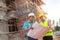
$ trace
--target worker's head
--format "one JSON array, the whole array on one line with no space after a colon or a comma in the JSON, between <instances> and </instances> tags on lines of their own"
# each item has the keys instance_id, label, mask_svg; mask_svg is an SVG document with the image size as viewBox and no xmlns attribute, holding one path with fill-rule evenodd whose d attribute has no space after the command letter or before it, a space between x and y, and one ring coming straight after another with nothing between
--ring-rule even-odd
<instances>
[{"instance_id":1,"label":"worker's head","mask_svg":"<svg viewBox=\"0 0 60 40\"><path fill-rule=\"evenodd\" d=\"M29 12L28 17L31 22L35 20L35 16L34 13L30 13Z\"/></svg>"},{"instance_id":2,"label":"worker's head","mask_svg":"<svg viewBox=\"0 0 60 40\"><path fill-rule=\"evenodd\" d=\"M39 12L38 17L41 21L44 21L46 17L45 17L43 13L40 13Z\"/></svg>"}]
</instances>

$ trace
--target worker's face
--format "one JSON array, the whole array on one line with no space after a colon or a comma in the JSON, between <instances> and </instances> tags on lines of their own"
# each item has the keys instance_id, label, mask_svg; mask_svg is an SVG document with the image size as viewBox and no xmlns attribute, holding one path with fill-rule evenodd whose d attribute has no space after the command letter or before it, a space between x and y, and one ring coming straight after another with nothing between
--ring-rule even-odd
<instances>
[{"instance_id":1,"label":"worker's face","mask_svg":"<svg viewBox=\"0 0 60 40\"><path fill-rule=\"evenodd\" d=\"M44 21L46 19L45 16L43 16L39 18L41 19L39 20Z\"/></svg>"},{"instance_id":2,"label":"worker's face","mask_svg":"<svg viewBox=\"0 0 60 40\"><path fill-rule=\"evenodd\" d=\"M32 23L35 19L35 17L34 16L30 16L29 19Z\"/></svg>"}]
</instances>

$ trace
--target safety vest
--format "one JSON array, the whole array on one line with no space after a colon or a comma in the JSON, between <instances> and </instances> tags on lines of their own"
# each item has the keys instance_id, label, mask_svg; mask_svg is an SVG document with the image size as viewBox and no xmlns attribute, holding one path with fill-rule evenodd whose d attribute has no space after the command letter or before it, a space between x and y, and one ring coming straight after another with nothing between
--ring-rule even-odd
<instances>
[{"instance_id":1,"label":"safety vest","mask_svg":"<svg viewBox=\"0 0 60 40\"><path fill-rule=\"evenodd\" d=\"M40 25L45 26L43 27L48 27L49 22L48 21L48 20L43 21L45 22L40 22ZM45 34L45 36L53 36L53 32L51 28L48 33Z\"/></svg>"}]
</instances>

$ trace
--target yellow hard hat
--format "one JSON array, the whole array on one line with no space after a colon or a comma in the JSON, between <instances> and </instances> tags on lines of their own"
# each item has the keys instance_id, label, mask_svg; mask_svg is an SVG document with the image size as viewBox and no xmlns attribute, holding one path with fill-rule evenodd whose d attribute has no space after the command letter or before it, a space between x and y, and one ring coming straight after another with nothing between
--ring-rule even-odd
<instances>
[{"instance_id":1,"label":"yellow hard hat","mask_svg":"<svg viewBox=\"0 0 60 40\"><path fill-rule=\"evenodd\" d=\"M38 16L39 19L41 17L45 15L43 13L39 13Z\"/></svg>"}]
</instances>

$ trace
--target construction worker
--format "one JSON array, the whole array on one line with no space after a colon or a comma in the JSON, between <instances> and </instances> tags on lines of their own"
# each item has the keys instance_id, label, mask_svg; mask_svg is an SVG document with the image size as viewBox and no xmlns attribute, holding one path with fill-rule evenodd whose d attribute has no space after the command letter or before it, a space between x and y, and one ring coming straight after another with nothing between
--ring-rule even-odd
<instances>
[{"instance_id":1,"label":"construction worker","mask_svg":"<svg viewBox=\"0 0 60 40\"><path fill-rule=\"evenodd\" d=\"M25 29L26 35L28 38L28 40L38 40L27 36L27 34L29 30L33 30L32 26L34 23L35 17L34 13L29 13L28 16L28 21L25 22L23 26L24 31Z\"/></svg>"},{"instance_id":2,"label":"construction worker","mask_svg":"<svg viewBox=\"0 0 60 40\"><path fill-rule=\"evenodd\" d=\"M38 14L38 16L40 23L39 21L40 25L41 25L45 27L49 27L49 21L51 20L49 20L45 17L43 13L39 13L41 14ZM51 28L49 31L50 32L48 32L44 35L43 40L53 40L53 33ZM51 26L51 25L50 24L50 26Z\"/></svg>"}]
</instances>

